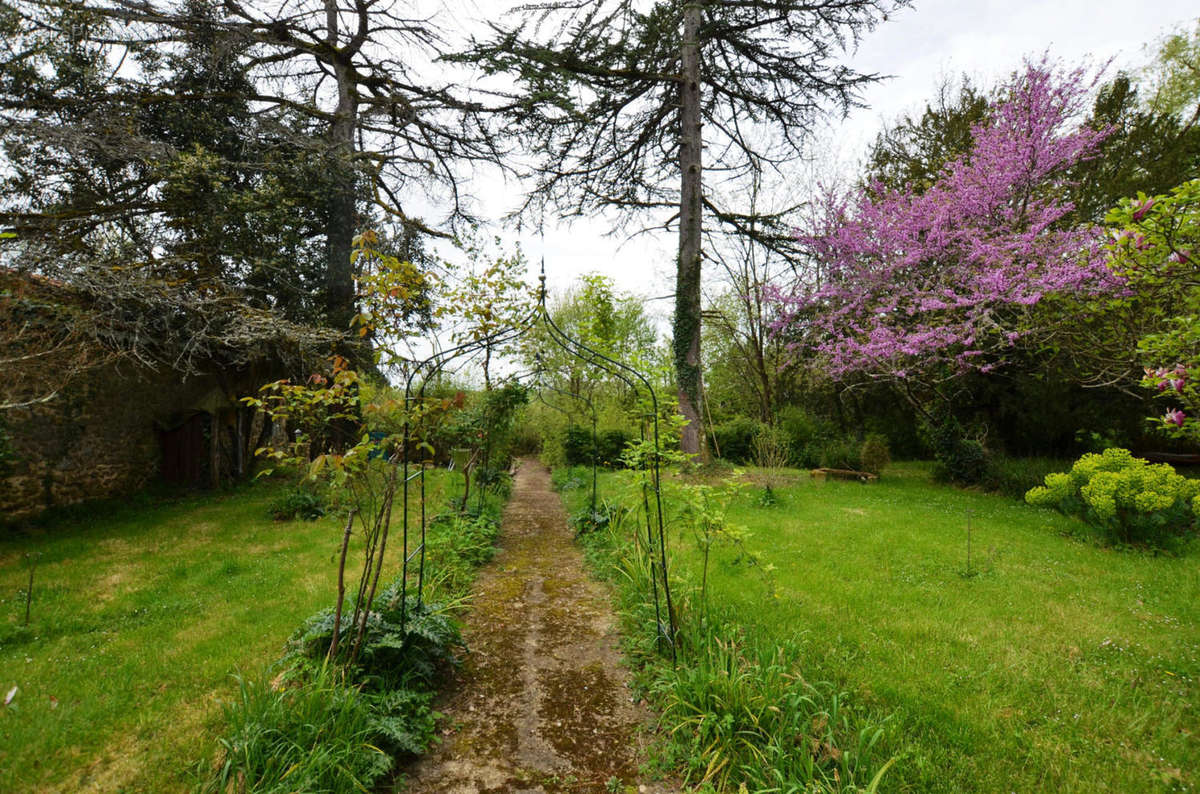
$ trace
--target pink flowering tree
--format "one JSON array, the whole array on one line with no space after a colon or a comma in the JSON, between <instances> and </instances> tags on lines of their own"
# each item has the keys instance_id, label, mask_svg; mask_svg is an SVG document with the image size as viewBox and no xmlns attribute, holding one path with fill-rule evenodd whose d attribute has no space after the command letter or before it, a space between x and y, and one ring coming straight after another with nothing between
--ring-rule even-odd
<instances>
[{"instance_id":1,"label":"pink flowering tree","mask_svg":"<svg viewBox=\"0 0 1200 794\"><path fill-rule=\"evenodd\" d=\"M1108 247L1110 268L1138 295L1156 297L1138 304L1143 314L1151 314L1147 324L1157 328L1140 339L1137 349L1146 367L1142 383L1163 403L1164 412L1153 420L1170 433L1200 441L1200 179L1193 179L1161 196L1140 196L1125 201L1109 212L1106 221L1113 227Z\"/></svg>"},{"instance_id":2,"label":"pink flowering tree","mask_svg":"<svg viewBox=\"0 0 1200 794\"><path fill-rule=\"evenodd\" d=\"M1061 71L1045 61L1030 63L1001 87L985 121L973 127L969 152L945 166L939 178L923 192L910 187L893 191L878 183L846 194L824 196L814 224L797 237L816 265L817 284L776 294L780 313L774 329L792 339L808 339L834 378L858 374L894 381L923 415L946 381L972 371L986 372L1002 364L1018 344L1040 344L1055 329L1034 322L1034 307L1051 296L1104 293L1121 283L1105 265L1105 239L1099 227L1070 227L1061 222L1073 207L1065 198L1068 169L1093 154L1106 133L1079 124L1093 80L1083 70Z\"/></svg>"}]
</instances>

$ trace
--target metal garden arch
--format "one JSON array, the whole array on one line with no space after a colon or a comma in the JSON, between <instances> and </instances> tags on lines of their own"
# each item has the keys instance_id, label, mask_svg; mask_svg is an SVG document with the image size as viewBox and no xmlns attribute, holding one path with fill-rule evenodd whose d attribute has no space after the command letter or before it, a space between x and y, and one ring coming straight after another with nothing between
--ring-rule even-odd
<instances>
[{"instance_id":1,"label":"metal garden arch","mask_svg":"<svg viewBox=\"0 0 1200 794\"><path fill-rule=\"evenodd\" d=\"M635 394L649 397L650 409L639 418L639 434L641 443L651 442L653 453L643 456L641 471L642 511L645 517L645 541L650 563L657 639L675 658L677 637L674 611L668 576L660 475L659 405L657 395L649 379L632 366L609 357L567 334L553 320L546 305L545 272L543 263L536 306L519 322L484 336L438 352L414 364L407 374L404 391L406 412L399 454L402 468L402 564L400 601L402 630L406 623L410 598L419 610L424 594L426 535L428 522L426 506L426 473L429 468L424 461L413 463L414 452L419 452L424 441L411 426L412 409L426 399L425 387L452 363L471 356L489 346L501 345L518 339L540 325L551 342L572 357L625 383ZM413 527L409 508L412 499L419 500L419 522ZM595 465L593 460L592 511L596 500ZM410 582L410 571L415 566L415 582ZM593 438L595 434L595 411L589 402L593 415Z\"/></svg>"}]
</instances>

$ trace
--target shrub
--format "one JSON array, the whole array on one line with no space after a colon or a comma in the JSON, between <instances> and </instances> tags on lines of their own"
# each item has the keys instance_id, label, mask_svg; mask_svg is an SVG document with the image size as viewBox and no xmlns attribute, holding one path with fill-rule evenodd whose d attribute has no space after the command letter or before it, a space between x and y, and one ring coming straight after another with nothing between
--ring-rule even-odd
<instances>
[{"instance_id":1,"label":"shrub","mask_svg":"<svg viewBox=\"0 0 1200 794\"><path fill-rule=\"evenodd\" d=\"M570 523L578 537L594 532L618 527L623 519L633 511L619 503L601 499L594 512L588 504L570 517Z\"/></svg>"},{"instance_id":2,"label":"shrub","mask_svg":"<svg viewBox=\"0 0 1200 794\"><path fill-rule=\"evenodd\" d=\"M936 480L964 485L975 485L981 482L987 469L987 454L981 442L967 437L966 432L957 419L948 411L943 411L924 427L936 461L934 473Z\"/></svg>"},{"instance_id":3,"label":"shrub","mask_svg":"<svg viewBox=\"0 0 1200 794\"><path fill-rule=\"evenodd\" d=\"M462 574L464 579L469 575L469 569L489 561L496 554L495 541L499 533L500 516L498 507L491 503L485 502L481 510L472 505L465 515L454 512L440 514L432 519L431 527L447 526L446 531L432 531L427 534L426 542L430 553L437 553L442 562L443 571L455 570Z\"/></svg>"},{"instance_id":4,"label":"shrub","mask_svg":"<svg viewBox=\"0 0 1200 794\"><path fill-rule=\"evenodd\" d=\"M608 467L618 467L622 465L621 461L622 453L633 438L627 431L620 429L610 429L599 432L597 443L598 460L600 465Z\"/></svg>"},{"instance_id":5,"label":"shrub","mask_svg":"<svg viewBox=\"0 0 1200 794\"><path fill-rule=\"evenodd\" d=\"M765 468L781 468L787 465L790 459L787 438L781 429L767 425L762 425L754 439L753 449L755 465Z\"/></svg>"},{"instance_id":6,"label":"shrub","mask_svg":"<svg viewBox=\"0 0 1200 794\"><path fill-rule=\"evenodd\" d=\"M552 470L556 470L560 467L566 465L564 451L566 431L564 427L550 424L541 429L541 448L540 459L542 463Z\"/></svg>"},{"instance_id":7,"label":"shrub","mask_svg":"<svg viewBox=\"0 0 1200 794\"><path fill-rule=\"evenodd\" d=\"M1200 481L1182 477L1168 464L1151 464L1122 448L1111 448L1100 454L1089 453L1082 456L1068 472L1047 474L1043 485L1030 489L1025 497L1030 504L1055 508L1066 514L1078 516L1103 532L1110 541L1124 543L1140 543L1161 546L1194 532L1200 512Z\"/></svg>"},{"instance_id":8,"label":"shrub","mask_svg":"<svg viewBox=\"0 0 1200 794\"><path fill-rule=\"evenodd\" d=\"M351 671L358 680L370 682L373 689L399 688L431 684L441 670L450 668L454 661L454 649L463 645L454 623L435 605L423 603L418 609L415 598L410 598L404 606L403 622L398 580L379 597L382 607L368 614L366 636L359 657ZM328 608L311 616L289 640L290 658L300 663L322 664L331 643L335 610ZM340 629L339 657L348 653L355 628L344 611Z\"/></svg>"},{"instance_id":9,"label":"shrub","mask_svg":"<svg viewBox=\"0 0 1200 794\"><path fill-rule=\"evenodd\" d=\"M1056 458L1019 458L993 454L988 457L986 469L981 484L985 489L997 492L1015 499L1023 499L1026 492L1043 481L1046 475L1062 469L1070 465L1068 461Z\"/></svg>"},{"instance_id":10,"label":"shrub","mask_svg":"<svg viewBox=\"0 0 1200 794\"><path fill-rule=\"evenodd\" d=\"M938 460L939 466L937 473L943 480L964 485L978 484L982 479L986 471L988 458L986 451L981 442L974 439L960 439L949 452Z\"/></svg>"},{"instance_id":11,"label":"shrub","mask_svg":"<svg viewBox=\"0 0 1200 794\"><path fill-rule=\"evenodd\" d=\"M859 450L860 465L861 470L878 475L891 463L888 439L885 435L873 433L866 436Z\"/></svg>"},{"instance_id":12,"label":"shrub","mask_svg":"<svg viewBox=\"0 0 1200 794\"><path fill-rule=\"evenodd\" d=\"M576 466L567 468L555 468L551 474L551 486L555 491L566 492L580 488L591 481L591 472L589 467Z\"/></svg>"},{"instance_id":13,"label":"shrub","mask_svg":"<svg viewBox=\"0 0 1200 794\"><path fill-rule=\"evenodd\" d=\"M270 504L268 510L273 519L277 521L289 521L297 518L310 521L315 520L325 515L327 511L327 504L322 495L311 489L300 486L296 486L288 489Z\"/></svg>"},{"instance_id":14,"label":"shrub","mask_svg":"<svg viewBox=\"0 0 1200 794\"><path fill-rule=\"evenodd\" d=\"M500 466L479 466L474 471L473 475L477 486L487 490L499 496L503 499L507 499L511 495L512 483L512 478L507 469Z\"/></svg>"},{"instance_id":15,"label":"shrub","mask_svg":"<svg viewBox=\"0 0 1200 794\"><path fill-rule=\"evenodd\" d=\"M595 448L595 440L590 429L572 425L566 429L562 444L565 463L569 466L592 465Z\"/></svg>"},{"instance_id":16,"label":"shrub","mask_svg":"<svg viewBox=\"0 0 1200 794\"><path fill-rule=\"evenodd\" d=\"M862 461L860 457L861 445L856 439L847 437L836 437L826 441L820 446L819 465L826 468L860 470Z\"/></svg>"},{"instance_id":17,"label":"shrub","mask_svg":"<svg viewBox=\"0 0 1200 794\"><path fill-rule=\"evenodd\" d=\"M786 406L780 411L778 425L788 443L790 462L794 465L806 468L813 468L820 465L821 450L825 442L837 435L836 428L828 421L815 416L798 406Z\"/></svg>"},{"instance_id":18,"label":"shrub","mask_svg":"<svg viewBox=\"0 0 1200 794\"><path fill-rule=\"evenodd\" d=\"M527 422L514 428L511 440L510 451L514 457L523 457L537 455L543 450L543 438L540 432L531 424Z\"/></svg>"},{"instance_id":19,"label":"shrub","mask_svg":"<svg viewBox=\"0 0 1200 794\"><path fill-rule=\"evenodd\" d=\"M709 436L715 456L740 464L753 462L754 450L754 440L763 424L746 416L737 416L731 420L712 426Z\"/></svg>"}]
</instances>

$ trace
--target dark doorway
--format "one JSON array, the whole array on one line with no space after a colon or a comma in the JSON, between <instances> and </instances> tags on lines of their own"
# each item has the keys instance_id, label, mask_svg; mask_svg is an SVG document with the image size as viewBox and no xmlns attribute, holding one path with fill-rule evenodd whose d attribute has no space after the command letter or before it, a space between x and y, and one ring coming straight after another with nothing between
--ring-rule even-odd
<instances>
[{"instance_id":1,"label":"dark doorway","mask_svg":"<svg viewBox=\"0 0 1200 794\"><path fill-rule=\"evenodd\" d=\"M179 424L171 429L161 430L159 434L162 448L162 460L161 475L164 481L172 484L200 488L207 483L209 453L208 444L209 429L212 424L210 414L197 412L188 416Z\"/></svg>"}]
</instances>

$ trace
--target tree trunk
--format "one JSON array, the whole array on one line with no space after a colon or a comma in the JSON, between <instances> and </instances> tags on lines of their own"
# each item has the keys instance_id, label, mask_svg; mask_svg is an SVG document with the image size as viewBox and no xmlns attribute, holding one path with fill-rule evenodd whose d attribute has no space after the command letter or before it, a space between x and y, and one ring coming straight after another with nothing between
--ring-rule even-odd
<instances>
[{"instance_id":1,"label":"tree trunk","mask_svg":"<svg viewBox=\"0 0 1200 794\"><path fill-rule=\"evenodd\" d=\"M330 64L336 80L338 97L333 120L330 126L330 165L334 183L328 198L326 292L325 296L327 321L331 328L346 331L355 313L355 299L351 258L355 221L354 136L357 120L357 100L350 62L338 50L338 26L335 2L326 0L327 20L326 41L334 51Z\"/></svg>"},{"instance_id":2,"label":"tree trunk","mask_svg":"<svg viewBox=\"0 0 1200 794\"><path fill-rule=\"evenodd\" d=\"M681 450L686 453L704 455L700 378L701 296L700 285L701 277L702 147L700 103L700 50L699 33L702 16L702 5L693 3L684 7L682 55L683 80L680 89L680 164L681 170L680 235L673 330L674 360L678 387L679 409L688 422L681 435Z\"/></svg>"}]
</instances>

